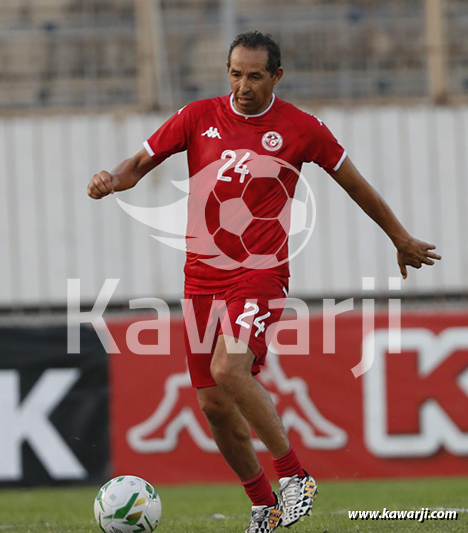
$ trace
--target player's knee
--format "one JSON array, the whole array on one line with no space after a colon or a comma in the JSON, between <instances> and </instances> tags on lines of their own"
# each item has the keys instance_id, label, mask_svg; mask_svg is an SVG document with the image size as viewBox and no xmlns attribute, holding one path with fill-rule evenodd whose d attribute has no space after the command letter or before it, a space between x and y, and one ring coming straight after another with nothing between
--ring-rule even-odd
<instances>
[{"instance_id":1,"label":"player's knee","mask_svg":"<svg viewBox=\"0 0 468 533\"><path fill-rule=\"evenodd\" d=\"M214 398L206 397L199 397L199 404L201 409L205 416L210 422L212 424L216 426L225 419L228 409L224 402Z\"/></svg>"},{"instance_id":2,"label":"player's knee","mask_svg":"<svg viewBox=\"0 0 468 533\"><path fill-rule=\"evenodd\" d=\"M245 379L249 379L251 372L251 357L250 353L229 353L228 348L223 337L217 344L214 355L211 362L210 368L211 374L216 384L231 395L237 391Z\"/></svg>"},{"instance_id":3,"label":"player's knee","mask_svg":"<svg viewBox=\"0 0 468 533\"><path fill-rule=\"evenodd\" d=\"M238 387L244 377L244 372L235 365L230 364L230 362L225 359L213 359L211 366L211 374L217 385L227 392L234 392Z\"/></svg>"},{"instance_id":4,"label":"player's knee","mask_svg":"<svg viewBox=\"0 0 468 533\"><path fill-rule=\"evenodd\" d=\"M217 385L222 387L224 390L224 384L226 384L228 380L228 375L229 371L227 366L224 362L219 360L219 358L214 358L211 363L210 370L213 378Z\"/></svg>"}]
</instances>

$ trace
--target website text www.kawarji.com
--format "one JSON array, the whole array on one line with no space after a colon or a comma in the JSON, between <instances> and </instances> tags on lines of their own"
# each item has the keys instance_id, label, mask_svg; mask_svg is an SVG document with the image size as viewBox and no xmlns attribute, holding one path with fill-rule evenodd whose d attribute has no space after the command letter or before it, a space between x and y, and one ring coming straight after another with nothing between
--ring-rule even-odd
<instances>
[{"instance_id":1,"label":"website text www.kawarji.com","mask_svg":"<svg viewBox=\"0 0 468 533\"><path fill-rule=\"evenodd\" d=\"M385 508L381 511L363 511L359 510L353 511L348 511L348 516L350 520L414 520L422 523L427 520L458 520L458 513L454 510L434 510L432 511L428 508L421 508L421 510L394 510L392 511Z\"/></svg>"}]
</instances>

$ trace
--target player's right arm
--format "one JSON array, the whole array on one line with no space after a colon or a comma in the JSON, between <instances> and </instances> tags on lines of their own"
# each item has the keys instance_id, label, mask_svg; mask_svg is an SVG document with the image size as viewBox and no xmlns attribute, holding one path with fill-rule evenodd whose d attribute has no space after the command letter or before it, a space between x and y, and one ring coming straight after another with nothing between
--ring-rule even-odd
<instances>
[{"instance_id":1,"label":"player's right arm","mask_svg":"<svg viewBox=\"0 0 468 533\"><path fill-rule=\"evenodd\" d=\"M187 149L187 139L190 126L190 116L189 109L198 109L195 104L189 104L177 112L162 125L144 144L144 148L132 157L122 162L112 172L102 171L94 175L88 186L88 195L94 199L100 199L115 192L129 189L135 186L141 178L171 155Z\"/></svg>"},{"instance_id":2,"label":"player's right arm","mask_svg":"<svg viewBox=\"0 0 468 533\"><path fill-rule=\"evenodd\" d=\"M88 186L88 196L94 199L100 199L117 191L121 191L129 189L135 186L141 178L142 178L150 171L157 166L158 162L149 155L146 149L142 149L132 157L125 160L116 167L110 172L103 170L93 176Z\"/></svg>"}]
</instances>

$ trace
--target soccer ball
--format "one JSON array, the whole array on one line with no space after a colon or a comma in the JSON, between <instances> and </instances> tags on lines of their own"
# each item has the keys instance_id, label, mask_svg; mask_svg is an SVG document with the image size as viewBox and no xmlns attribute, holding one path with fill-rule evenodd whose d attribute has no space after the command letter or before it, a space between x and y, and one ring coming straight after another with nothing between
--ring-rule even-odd
<instances>
[{"instance_id":1,"label":"soccer ball","mask_svg":"<svg viewBox=\"0 0 468 533\"><path fill-rule=\"evenodd\" d=\"M109 481L101 487L95 499L94 506L94 514L98 525L103 533L151 533L157 528L161 515L161 500L154 488L147 482L139 477L131 476L120 476Z\"/></svg>"}]
</instances>

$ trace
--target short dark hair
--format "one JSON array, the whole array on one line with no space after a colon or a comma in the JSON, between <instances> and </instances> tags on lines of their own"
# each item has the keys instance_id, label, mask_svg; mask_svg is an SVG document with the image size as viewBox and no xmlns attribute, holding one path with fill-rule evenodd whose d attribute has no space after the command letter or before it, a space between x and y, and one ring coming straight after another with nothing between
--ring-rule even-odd
<instances>
[{"instance_id":1,"label":"short dark hair","mask_svg":"<svg viewBox=\"0 0 468 533\"><path fill-rule=\"evenodd\" d=\"M244 46L245 48L252 49L265 48L268 53L268 59L266 69L272 76L281 65L281 52L278 43L268 34L264 34L258 31L251 31L239 34L238 34L230 46L228 56L228 65L230 65L231 54L233 49L238 46Z\"/></svg>"}]
</instances>

